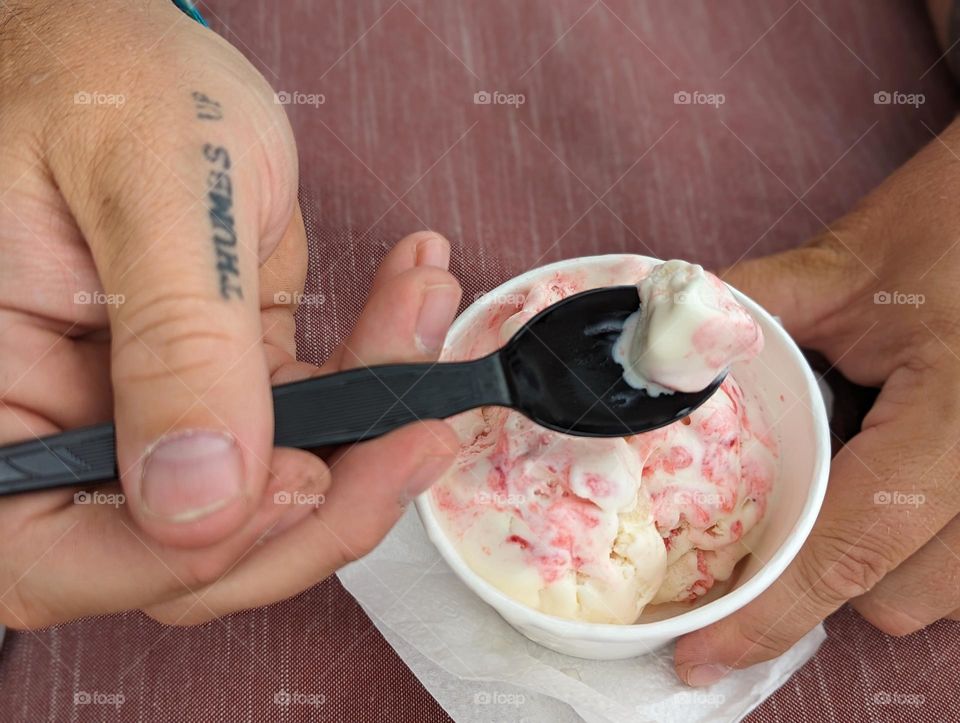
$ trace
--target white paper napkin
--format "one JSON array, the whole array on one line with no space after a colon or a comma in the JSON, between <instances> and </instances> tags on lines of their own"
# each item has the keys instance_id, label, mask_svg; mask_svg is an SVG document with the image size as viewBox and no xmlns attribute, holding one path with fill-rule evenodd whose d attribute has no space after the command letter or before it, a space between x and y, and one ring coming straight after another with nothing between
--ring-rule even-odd
<instances>
[{"instance_id":1,"label":"white paper napkin","mask_svg":"<svg viewBox=\"0 0 960 723\"><path fill-rule=\"evenodd\" d=\"M679 682L673 673L673 646L654 654L621 661L590 661L554 653L526 639L462 584L431 545L412 506L376 551L340 571L339 577L408 666L455 721L548 721L555 723L584 720L590 723L738 721L779 687L814 654L826 636L821 625L779 659L745 670L735 671L708 689L690 689Z\"/></svg>"}]
</instances>

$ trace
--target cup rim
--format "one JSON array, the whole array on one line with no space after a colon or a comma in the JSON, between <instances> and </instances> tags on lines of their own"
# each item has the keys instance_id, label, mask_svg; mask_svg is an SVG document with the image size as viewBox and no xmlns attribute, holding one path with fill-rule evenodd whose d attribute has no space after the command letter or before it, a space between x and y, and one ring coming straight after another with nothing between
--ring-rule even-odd
<instances>
[{"instance_id":1,"label":"cup rim","mask_svg":"<svg viewBox=\"0 0 960 723\"><path fill-rule=\"evenodd\" d=\"M452 570L473 592L512 622L535 627L569 638L582 638L600 642L638 641L664 637L675 637L707 626L743 607L762 593L780 576L795 557L811 532L826 493L831 453L829 425L825 407L816 378L798 346L773 316L745 294L728 285L735 297L764 326L765 344L776 343L784 348L804 379L804 388L797 391L799 398L808 400L805 406L813 422L814 436L814 469L807 496L796 522L780 546L752 577L741 585L695 608L661 620L623 625L572 620L548 614L525 605L508 596L469 567L441 526L433 507L429 489L416 498L416 508L429 539ZM581 267L585 263L631 258L661 264L660 259L638 254L602 254L567 259L536 267L509 279L472 303L457 317L451 327L448 338L458 333L494 302L497 296L510 293L515 287L548 273Z\"/></svg>"}]
</instances>

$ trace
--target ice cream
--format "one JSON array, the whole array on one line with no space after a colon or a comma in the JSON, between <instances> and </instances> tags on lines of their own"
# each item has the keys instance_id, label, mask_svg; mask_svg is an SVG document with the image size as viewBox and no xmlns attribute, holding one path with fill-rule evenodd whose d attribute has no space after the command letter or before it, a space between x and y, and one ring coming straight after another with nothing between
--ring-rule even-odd
<instances>
[{"instance_id":1,"label":"ice cream","mask_svg":"<svg viewBox=\"0 0 960 723\"><path fill-rule=\"evenodd\" d=\"M657 266L638 283L640 307L626 322L623 333L614 350L614 359L624 367L624 378L633 387L646 390L652 396L675 391L692 392L704 389L732 364L755 356L762 349L763 340L760 328L745 309L735 300L727 286L715 276L706 273L701 266L677 260L671 260Z\"/></svg>"},{"instance_id":2,"label":"ice cream","mask_svg":"<svg viewBox=\"0 0 960 723\"><path fill-rule=\"evenodd\" d=\"M470 568L518 602L559 617L599 623L634 623L647 604L695 601L733 573L735 564L749 551L744 541L762 519L777 470L777 445L758 406L729 375L715 396L682 421L648 433L625 438L578 438L543 429L516 412L492 407L465 413L451 420L462 442L455 467L429 492L440 523ZM452 338L444 358L452 360L475 358L496 349L533 315L559 299L590 288L633 283L650 277L653 266L636 257L625 264L621 256L615 261L592 259L590 265L572 272L549 273L527 284L520 294L490 299L478 321ZM705 342L712 338L738 355L760 349L759 335L745 346L717 333L698 334L692 319L682 318L698 360L685 380L691 382L698 367L724 368L728 362ZM743 312L732 297L701 290L718 311L699 312L702 325L725 327L727 316ZM725 286L700 270L690 276L691 285ZM653 374L655 384L675 383L675 379ZM659 279L651 284L651 294L670 282Z\"/></svg>"}]
</instances>

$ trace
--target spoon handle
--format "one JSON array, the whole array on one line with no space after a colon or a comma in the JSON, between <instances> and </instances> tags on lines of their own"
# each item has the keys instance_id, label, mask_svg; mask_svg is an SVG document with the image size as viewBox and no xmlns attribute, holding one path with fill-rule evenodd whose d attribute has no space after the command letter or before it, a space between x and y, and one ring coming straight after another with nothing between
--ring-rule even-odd
<instances>
[{"instance_id":1,"label":"spoon handle","mask_svg":"<svg viewBox=\"0 0 960 723\"><path fill-rule=\"evenodd\" d=\"M511 395L498 355L494 354L477 360L453 363L405 364L364 367L274 387L273 392L275 424L274 445L307 449L362 441L382 435L408 423L423 419L440 419L475 407L493 404L507 406L511 405ZM0 448L0 495L10 494L117 479L114 424L109 422Z\"/></svg>"}]
</instances>

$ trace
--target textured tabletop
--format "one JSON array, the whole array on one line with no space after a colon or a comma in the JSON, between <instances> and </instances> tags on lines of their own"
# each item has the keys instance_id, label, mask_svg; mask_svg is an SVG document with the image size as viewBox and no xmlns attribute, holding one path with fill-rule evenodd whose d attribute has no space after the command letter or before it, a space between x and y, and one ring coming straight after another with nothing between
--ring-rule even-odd
<instances>
[{"instance_id":1,"label":"textured tabletop","mask_svg":"<svg viewBox=\"0 0 960 723\"><path fill-rule=\"evenodd\" d=\"M426 226L444 233L454 245L453 272L464 282L465 302L515 273L548 261L592 253L629 252L684 258L715 266L797 245L842 213L943 128L954 115L954 85L938 52L920 2L831 0L626 1L522 0L374 0L254 2L218 0L205 9L213 27L241 49L276 89L302 101L288 105L301 156L301 195L311 248L307 293L316 294L299 314L300 357L320 362L355 320L376 266L392 241ZM190 629L167 629L135 613L9 636L0 654L0 720L137 720L200 721L285 720L430 721L447 717L333 578L287 602ZM828 640L812 661L752 715L751 720L951 720L960 683L959 624L943 622L905 639L889 638L845 608L827 620ZM121 708L73 706L76 691L123 692ZM886 90L924 93L922 107L875 105L874 93ZM313 695L316 705L278 707L275 698L281 693ZM685 103L683 95L698 93L714 96L714 103Z\"/></svg>"}]
</instances>

